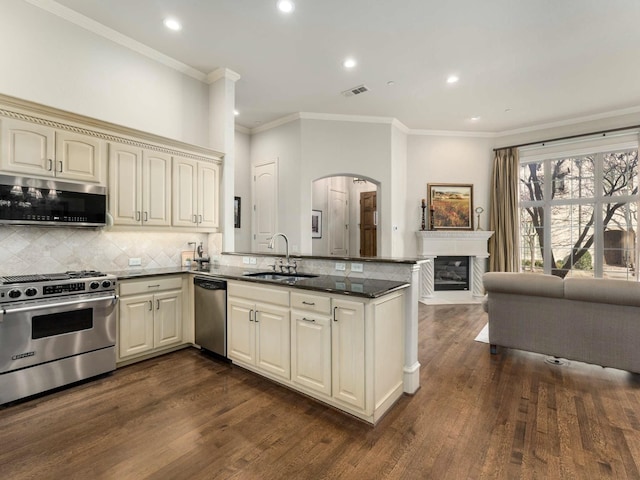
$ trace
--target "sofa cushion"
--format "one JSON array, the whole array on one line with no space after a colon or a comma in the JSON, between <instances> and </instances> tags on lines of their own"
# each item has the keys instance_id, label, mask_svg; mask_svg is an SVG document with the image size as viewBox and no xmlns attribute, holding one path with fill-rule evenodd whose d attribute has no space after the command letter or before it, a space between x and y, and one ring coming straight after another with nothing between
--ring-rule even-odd
<instances>
[{"instance_id":1,"label":"sofa cushion","mask_svg":"<svg viewBox=\"0 0 640 480\"><path fill-rule=\"evenodd\" d=\"M558 298L564 298L564 284L562 279L556 276L526 273L496 272L488 272L483 275L483 282L485 289L489 292L511 293L516 294Z\"/></svg>"},{"instance_id":2,"label":"sofa cushion","mask_svg":"<svg viewBox=\"0 0 640 480\"><path fill-rule=\"evenodd\" d=\"M600 279L586 278L575 278L571 277L564 280L565 290L565 298L573 300L597 303L603 303L617 305L640 306L640 284L636 282L621 280Z\"/></svg>"}]
</instances>

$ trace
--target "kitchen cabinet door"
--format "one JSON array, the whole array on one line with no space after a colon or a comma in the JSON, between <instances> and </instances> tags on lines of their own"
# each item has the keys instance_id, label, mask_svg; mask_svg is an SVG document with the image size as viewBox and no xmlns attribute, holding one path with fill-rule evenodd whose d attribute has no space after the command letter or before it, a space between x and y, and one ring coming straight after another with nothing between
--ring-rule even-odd
<instances>
[{"instance_id":1,"label":"kitchen cabinet door","mask_svg":"<svg viewBox=\"0 0 640 480\"><path fill-rule=\"evenodd\" d=\"M102 166L103 144L102 140L85 135L62 131L57 131L55 135L55 177L84 182L100 183L102 180Z\"/></svg>"},{"instance_id":2,"label":"kitchen cabinet door","mask_svg":"<svg viewBox=\"0 0 640 480\"><path fill-rule=\"evenodd\" d=\"M171 224L171 156L167 154L144 150L142 158L142 221L143 225L167 226Z\"/></svg>"},{"instance_id":3,"label":"kitchen cabinet door","mask_svg":"<svg viewBox=\"0 0 640 480\"><path fill-rule=\"evenodd\" d=\"M11 119L2 119L0 123L1 127L2 150L0 156L0 164L3 171L50 177L54 175L54 152L55 132L53 128Z\"/></svg>"},{"instance_id":4,"label":"kitchen cabinet door","mask_svg":"<svg viewBox=\"0 0 640 480\"><path fill-rule=\"evenodd\" d=\"M328 316L321 316L313 313L293 310L291 324L291 378L295 383L327 395L331 395L331 320Z\"/></svg>"},{"instance_id":5,"label":"kitchen cabinet door","mask_svg":"<svg viewBox=\"0 0 640 480\"><path fill-rule=\"evenodd\" d=\"M227 306L228 346L228 356L233 360L237 360L251 365L255 365L255 324L253 317L255 310L254 303L233 298L229 298Z\"/></svg>"},{"instance_id":6,"label":"kitchen cabinet door","mask_svg":"<svg viewBox=\"0 0 640 480\"><path fill-rule=\"evenodd\" d=\"M363 303L333 298L333 305L334 310L332 326L332 387L333 397L341 401L361 409L365 409L365 330L364 307Z\"/></svg>"},{"instance_id":7,"label":"kitchen cabinet door","mask_svg":"<svg viewBox=\"0 0 640 480\"><path fill-rule=\"evenodd\" d=\"M198 162L197 177L198 189L197 187L198 225L199 228L219 228L219 188L220 182L218 165L210 163Z\"/></svg>"},{"instance_id":8,"label":"kitchen cabinet door","mask_svg":"<svg viewBox=\"0 0 640 480\"><path fill-rule=\"evenodd\" d=\"M121 297L119 301L119 336L118 341L120 358L143 353L150 351L154 348L154 318L153 295L137 295L128 297Z\"/></svg>"},{"instance_id":9,"label":"kitchen cabinet door","mask_svg":"<svg viewBox=\"0 0 640 480\"><path fill-rule=\"evenodd\" d=\"M290 317L289 308L286 308L263 304L255 304L256 311L254 316L256 332L256 367L270 373L290 380Z\"/></svg>"},{"instance_id":10,"label":"kitchen cabinet door","mask_svg":"<svg viewBox=\"0 0 640 480\"><path fill-rule=\"evenodd\" d=\"M198 167L197 162L189 159L179 158L174 157L173 164L173 196L172 223L174 226L195 227L197 224L197 201L198 197L197 192L198 185L197 181L198 171Z\"/></svg>"},{"instance_id":11,"label":"kitchen cabinet door","mask_svg":"<svg viewBox=\"0 0 640 480\"><path fill-rule=\"evenodd\" d=\"M109 208L115 224L122 225L140 225L142 218L142 150L138 148L112 143L109 147Z\"/></svg>"},{"instance_id":12,"label":"kitchen cabinet door","mask_svg":"<svg viewBox=\"0 0 640 480\"><path fill-rule=\"evenodd\" d=\"M177 290L159 293L154 295L154 348L170 346L174 344L178 344L182 342L182 290Z\"/></svg>"}]
</instances>

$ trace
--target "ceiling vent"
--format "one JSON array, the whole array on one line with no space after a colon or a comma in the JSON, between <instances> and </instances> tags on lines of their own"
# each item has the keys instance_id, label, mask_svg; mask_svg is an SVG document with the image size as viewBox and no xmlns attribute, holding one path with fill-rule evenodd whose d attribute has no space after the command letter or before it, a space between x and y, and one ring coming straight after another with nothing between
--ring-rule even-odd
<instances>
[{"instance_id":1,"label":"ceiling vent","mask_svg":"<svg viewBox=\"0 0 640 480\"><path fill-rule=\"evenodd\" d=\"M357 86L341 92L343 96L348 97L361 94L369 91L370 90L365 84Z\"/></svg>"}]
</instances>

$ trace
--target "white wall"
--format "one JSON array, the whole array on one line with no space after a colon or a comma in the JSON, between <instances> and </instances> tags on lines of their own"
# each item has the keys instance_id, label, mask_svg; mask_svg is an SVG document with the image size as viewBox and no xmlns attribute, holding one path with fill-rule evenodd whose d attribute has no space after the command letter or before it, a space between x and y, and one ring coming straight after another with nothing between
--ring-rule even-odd
<instances>
[{"instance_id":1,"label":"white wall","mask_svg":"<svg viewBox=\"0 0 640 480\"><path fill-rule=\"evenodd\" d=\"M329 206L328 201L328 190L330 179L329 177L317 180L312 183L312 209L322 211L322 234L321 238L312 238L312 255L324 256L328 255L329 250L328 235L328 210Z\"/></svg>"},{"instance_id":2,"label":"white wall","mask_svg":"<svg viewBox=\"0 0 640 480\"><path fill-rule=\"evenodd\" d=\"M481 228L488 230L490 187L493 158L492 149L494 138L482 138L454 136L410 135L407 142L407 178L406 185L407 197L405 211L406 232L404 236L404 256L416 256L417 246L414 232L421 228L421 199L427 198L427 183L452 183L473 184L474 203L473 208L480 206L486 210L481 217Z\"/></svg>"},{"instance_id":3,"label":"white wall","mask_svg":"<svg viewBox=\"0 0 640 480\"><path fill-rule=\"evenodd\" d=\"M301 231L309 225L311 212L311 183L305 184L301 182L301 170L300 125L299 121L293 121L269 130L252 135L250 156L252 167L277 160L278 166L278 220L277 231L285 233L289 239L290 253L311 253L309 228L303 230L309 234L309 248L303 252L301 248ZM307 209L302 210L300 200L302 193L309 198ZM276 252L284 253L284 242L278 241L276 245Z\"/></svg>"},{"instance_id":4,"label":"white wall","mask_svg":"<svg viewBox=\"0 0 640 480\"><path fill-rule=\"evenodd\" d=\"M300 180L302 187L300 203L303 212L311 211L311 186L313 181L322 177L339 175L365 177L381 182L378 192L379 226L382 231L378 246L378 256L389 256L392 248L391 229L391 183L390 179L391 145L391 126L387 123L372 123L328 120L302 119L302 166ZM302 239L303 252L308 254L312 251L310 234L306 233Z\"/></svg>"},{"instance_id":5,"label":"white wall","mask_svg":"<svg viewBox=\"0 0 640 480\"><path fill-rule=\"evenodd\" d=\"M392 241L390 255L396 257L414 256L417 250L407 252L405 246L405 240L413 231L412 224L407 222L406 213L408 203L407 174L408 170L407 165L407 135L399 130L396 126L392 126L391 149L392 156L390 165L391 169L390 175L392 192L391 199L391 211L392 215L391 236Z\"/></svg>"},{"instance_id":6,"label":"white wall","mask_svg":"<svg viewBox=\"0 0 640 480\"><path fill-rule=\"evenodd\" d=\"M241 229L235 229L235 243L234 250L240 252L251 252L251 204L251 189L252 181L250 148L251 140L250 135L235 130L235 165L234 188L234 196L241 196Z\"/></svg>"},{"instance_id":7,"label":"white wall","mask_svg":"<svg viewBox=\"0 0 640 480\"><path fill-rule=\"evenodd\" d=\"M189 143L208 146L208 85L121 46L21 0L1 0L0 5L0 63L2 70L0 77L0 93L9 95Z\"/></svg>"}]
</instances>

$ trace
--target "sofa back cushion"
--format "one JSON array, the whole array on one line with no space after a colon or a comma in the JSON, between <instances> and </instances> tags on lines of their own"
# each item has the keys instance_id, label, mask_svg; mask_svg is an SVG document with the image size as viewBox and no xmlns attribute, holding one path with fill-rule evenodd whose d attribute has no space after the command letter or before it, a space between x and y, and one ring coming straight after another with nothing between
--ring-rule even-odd
<instances>
[{"instance_id":1,"label":"sofa back cushion","mask_svg":"<svg viewBox=\"0 0 640 480\"><path fill-rule=\"evenodd\" d=\"M539 274L502 272L488 272L483 275L484 288L489 292L507 293L545 297L560 298L564 298L564 284L562 279L556 276Z\"/></svg>"},{"instance_id":2,"label":"sofa back cushion","mask_svg":"<svg viewBox=\"0 0 640 480\"><path fill-rule=\"evenodd\" d=\"M640 283L622 280L583 278L575 278L571 277L564 280L565 288L565 298L573 300L597 303L603 303L617 305L640 306Z\"/></svg>"}]
</instances>

